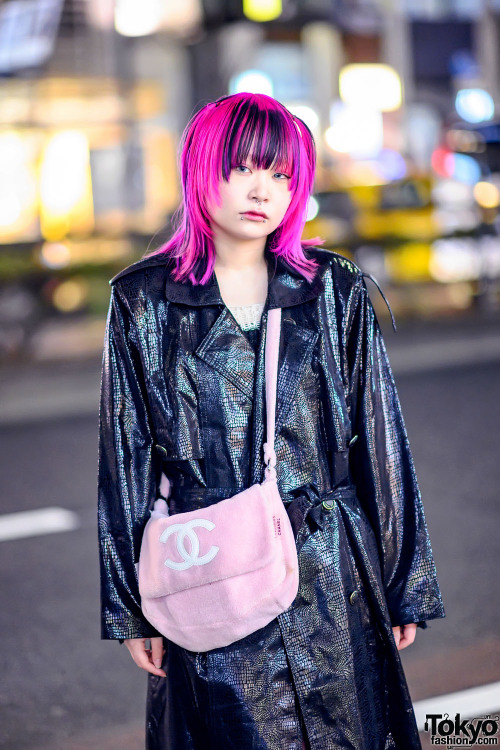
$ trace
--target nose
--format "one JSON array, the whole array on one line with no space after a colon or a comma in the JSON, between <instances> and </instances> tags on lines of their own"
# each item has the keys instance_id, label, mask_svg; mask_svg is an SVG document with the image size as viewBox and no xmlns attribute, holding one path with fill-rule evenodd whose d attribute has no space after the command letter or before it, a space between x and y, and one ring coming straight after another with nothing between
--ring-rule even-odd
<instances>
[{"instance_id":1,"label":"nose","mask_svg":"<svg viewBox=\"0 0 500 750\"><path fill-rule=\"evenodd\" d=\"M269 184L272 178L268 173L268 170L255 170L250 191L250 199L257 199L258 202L267 201L269 197Z\"/></svg>"}]
</instances>

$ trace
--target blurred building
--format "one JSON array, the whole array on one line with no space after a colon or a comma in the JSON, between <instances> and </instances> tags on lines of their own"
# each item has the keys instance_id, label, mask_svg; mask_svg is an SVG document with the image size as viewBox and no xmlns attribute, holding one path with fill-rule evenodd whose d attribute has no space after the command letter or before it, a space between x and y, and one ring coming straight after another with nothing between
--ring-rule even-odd
<instances>
[{"instance_id":1,"label":"blurred building","mask_svg":"<svg viewBox=\"0 0 500 750\"><path fill-rule=\"evenodd\" d=\"M500 245L498 238L498 208L500 201L500 0L183 0L5 0L0 9L0 356L17 354L44 320L102 319L109 297L109 275L166 238L179 197L176 151L179 137L189 117L204 103L234 90L260 90L273 95L306 121L315 135L318 153L317 186L304 236L324 235L327 246L353 257L389 289L391 300L399 314L429 316L478 308L492 310L499 308Z\"/></svg>"}]
</instances>

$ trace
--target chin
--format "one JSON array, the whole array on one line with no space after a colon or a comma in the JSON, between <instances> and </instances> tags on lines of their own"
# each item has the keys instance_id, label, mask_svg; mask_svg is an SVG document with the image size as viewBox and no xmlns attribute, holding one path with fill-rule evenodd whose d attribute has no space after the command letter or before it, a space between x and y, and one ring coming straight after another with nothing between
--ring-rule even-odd
<instances>
[{"instance_id":1,"label":"chin","mask_svg":"<svg viewBox=\"0 0 500 750\"><path fill-rule=\"evenodd\" d=\"M265 222L255 222L247 220L238 222L240 226L250 227L250 230L254 232L254 233L258 232L264 234L268 234L275 229L268 220L264 223Z\"/></svg>"},{"instance_id":2,"label":"chin","mask_svg":"<svg viewBox=\"0 0 500 750\"><path fill-rule=\"evenodd\" d=\"M263 226L257 223L251 226L249 221L244 227L242 221L234 228L237 234L244 236L250 236L254 237L267 235L269 231L267 226Z\"/></svg>"}]
</instances>

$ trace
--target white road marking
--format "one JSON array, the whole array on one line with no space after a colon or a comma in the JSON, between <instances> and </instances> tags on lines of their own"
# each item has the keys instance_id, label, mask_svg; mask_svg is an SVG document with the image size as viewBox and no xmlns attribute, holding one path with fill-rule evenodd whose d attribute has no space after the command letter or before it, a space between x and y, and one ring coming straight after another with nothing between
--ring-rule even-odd
<instances>
[{"instance_id":1,"label":"white road marking","mask_svg":"<svg viewBox=\"0 0 500 750\"><path fill-rule=\"evenodd\" d=\"M50 507L35 510L11 513L0 516L0 541L6 541L73 530L80 526L80 520L76 513L60 507Z\"/></svg>"},{"instance_id":2,"label":"white road marking","mask_svg":"<svg viewBox=\"0 0 500 750\"><path fill-rule=\"evenodd\" d=\"M449 714L450 719L454 720L455 714L460 713L461 719L481 718L486 714L498 713L500 709L500 682L493 683L419 701L413 704L419 731L423 731L427 714Z\"/></svg>"}]
</instances>

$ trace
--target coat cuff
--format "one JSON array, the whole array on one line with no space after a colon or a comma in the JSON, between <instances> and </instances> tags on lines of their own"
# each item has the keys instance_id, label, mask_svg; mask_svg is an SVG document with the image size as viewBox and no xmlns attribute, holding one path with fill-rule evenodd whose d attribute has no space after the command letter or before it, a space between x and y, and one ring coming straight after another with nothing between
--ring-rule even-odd
<instances>
[{"instance_id":1,"label":"coat cuff","mask_svg":"<svg viewBox=\"0 0 500 750\"><path fill-rule=\"evenodd\" d=\"M111 616L108 612L107 616L103 616L101 626L101 640L117 640L123 642L125 639L161 637L161 634L148 622L144 619L132 616L131 613L122 613Z\"/></svg>"},{"instance_id":2,"label":"coat cuff","mask_svg":"<svg viewBox=\"0 0 500 750\"><path fill-rule=\"evenodd\" d=\"M391 623L393 627L412 623L416 623L419 628L426 629L429 627L427 621L429 620L447 617L446 616L443 606L437 610L425 614L421 612L417 615L412 616L408 614L400 617L391 616Z\"/></svg>"}]
</instances>

